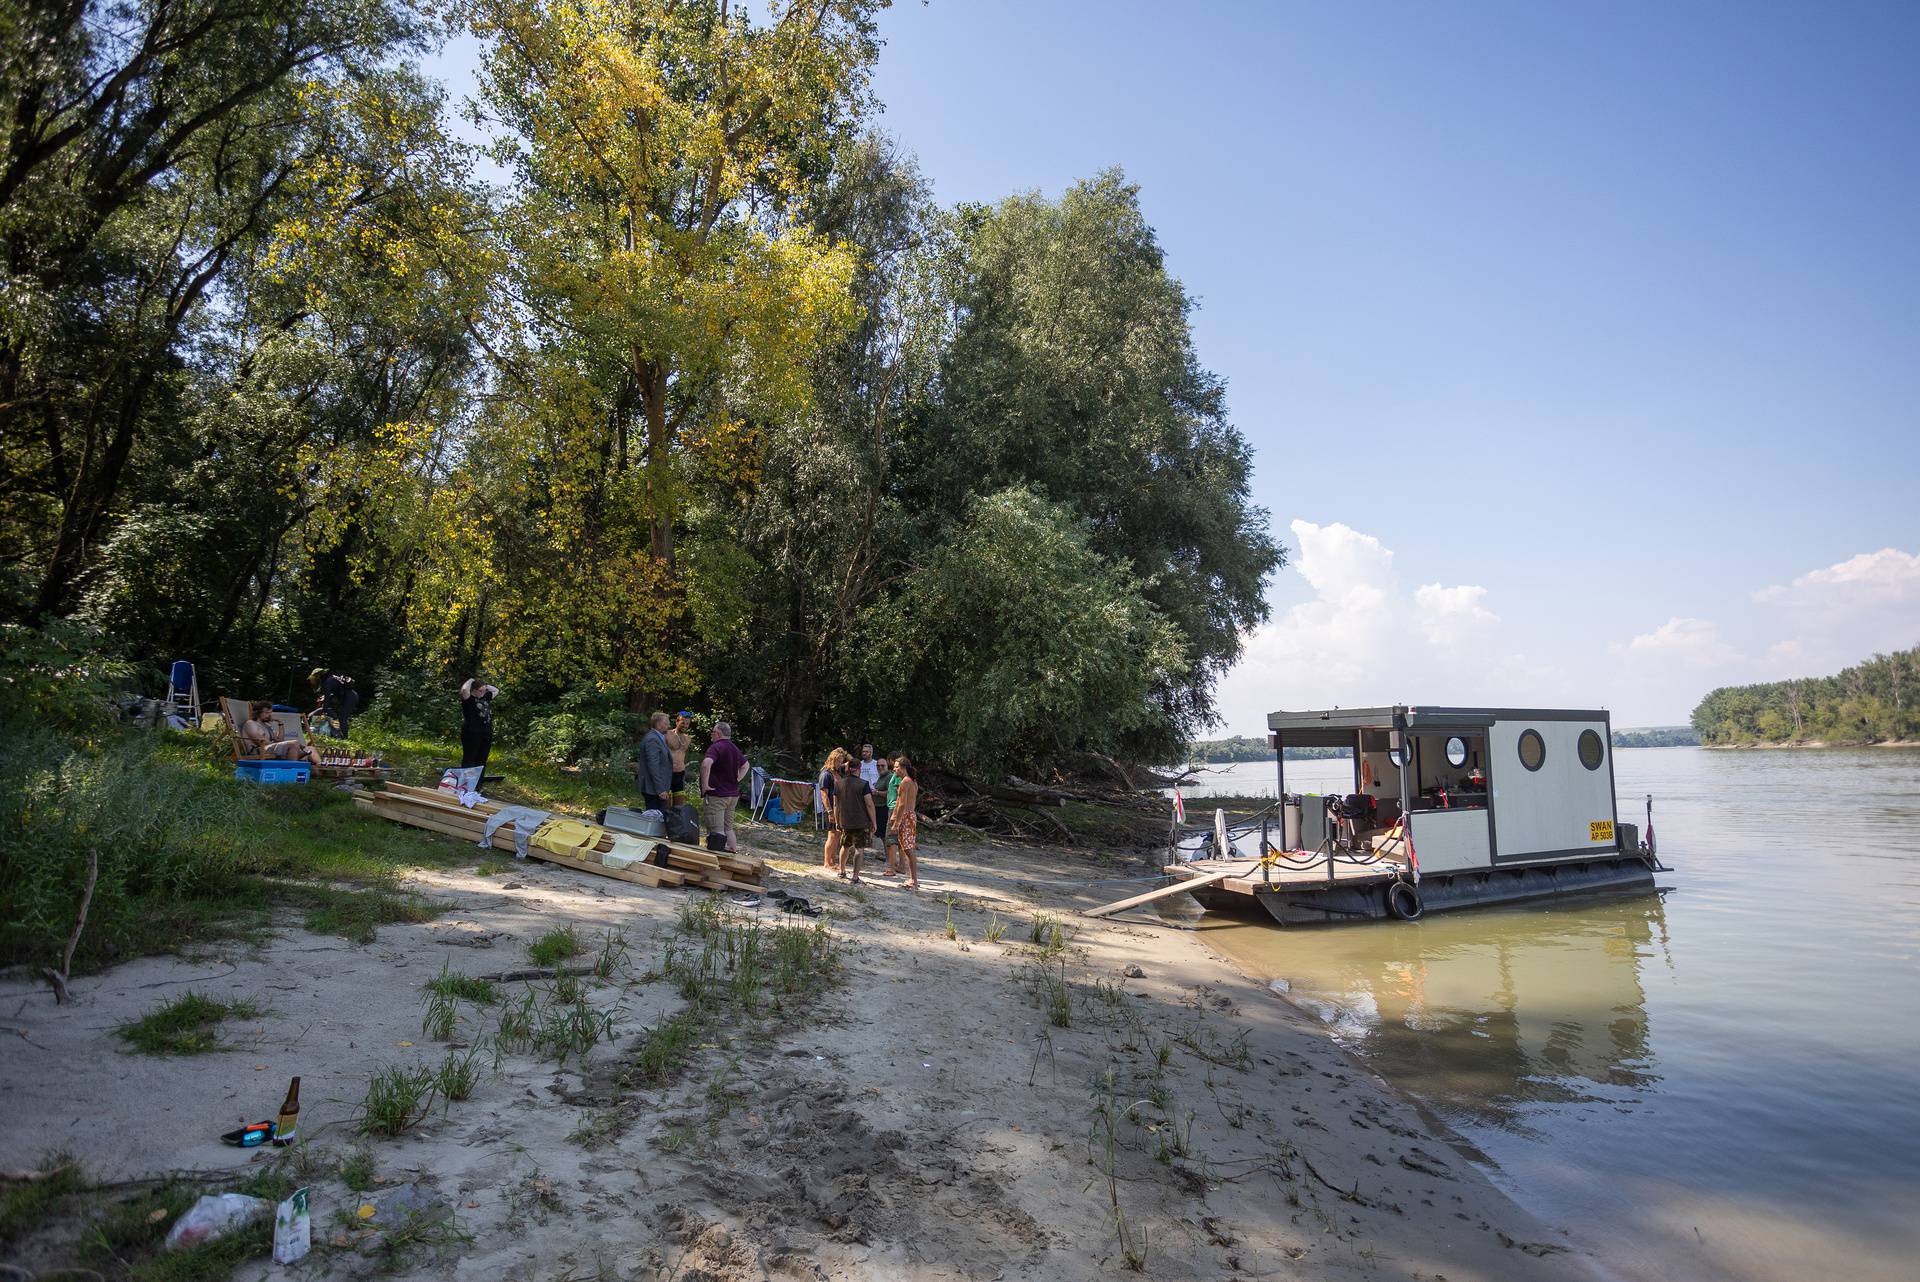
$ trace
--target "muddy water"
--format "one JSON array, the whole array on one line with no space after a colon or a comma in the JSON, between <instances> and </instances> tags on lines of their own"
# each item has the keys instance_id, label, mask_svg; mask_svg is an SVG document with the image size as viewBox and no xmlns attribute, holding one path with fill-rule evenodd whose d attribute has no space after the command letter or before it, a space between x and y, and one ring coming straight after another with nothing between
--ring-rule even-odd
<instances>
[{"instance_id":1,"label":"muddy water","mask_svg":"<svg viewBox=\"0 0 1920 1282\"><path fill-rule=\"evenodd\" d=\"M1548 1222L1565 1228L1628 1278L1913 1279L1920 1276L1920 750L1735 752L1621 750L1615 763L1623 820L1652 792L1668 893L1622 900L1443 914L1423 921L1289 929L1204 919L1205 940L1248 972L1279 981L1375 1071L1421 1100L1482 1153L1496 1182ZM1344 762L1288 763L1288 788L1335 790L1351 772ZM1273 786L1270 764L1218 781L1228 792Z\"/></svg>"}]
</instances>

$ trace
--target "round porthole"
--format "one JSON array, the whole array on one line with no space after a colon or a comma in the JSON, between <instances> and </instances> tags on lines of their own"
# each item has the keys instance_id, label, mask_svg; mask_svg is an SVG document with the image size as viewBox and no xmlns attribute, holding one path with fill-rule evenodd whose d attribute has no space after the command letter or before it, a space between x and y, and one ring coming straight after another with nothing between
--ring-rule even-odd
<instances>
[{"instance_id":1,"label":"round porthole","mask_svg":"<svg viewBox=\"0 0 1920 1282\"><path fill-rule=\"evenodd\" d=\"M1604 762L1604 751L1602 739L1596 730L1587 729L1580 734L1577 746L1578 757L1582 765L1589 770L1598 770Z\"/></svg>"},{"instance_id":2,"label":"round porthole","mask_svg":"<svg viewBox=\"0 0 1920 1282\"><path fill-rule=\"evenodd\" d=\"M1456 736L1448 739L1445 746L1445 756L1448 763L1454 767L1460 767L1466 764L1468 757L1468 750L1465 741L1461 738Z\"/></svg>"},{"instance_id":3,"label":"round porthole","mask_svg":"<svg viewBox=\"0 0 1920 1282\"><path fill-rule=\"evenodd\" d=\"M1518 742L1518 755L1521 763L1528 771L1538 771L1544 763L1545 753L1544 741L1539 733L1533 729L1527 729L1521 733Z\"/></svg>"}]
</instances>

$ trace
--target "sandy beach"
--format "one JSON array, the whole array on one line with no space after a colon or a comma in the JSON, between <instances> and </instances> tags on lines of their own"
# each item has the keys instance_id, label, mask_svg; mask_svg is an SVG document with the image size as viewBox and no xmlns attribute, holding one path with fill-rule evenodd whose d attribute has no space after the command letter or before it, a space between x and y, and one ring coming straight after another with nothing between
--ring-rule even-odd
<instances>
[{"instance_id":1,"label":"sandy beach","mask_svg":"<svg viewBox=\"0 0 1920 1282\"><path fill-rule=\"evenodd\" d=\"M26 1171L50 1151L68 1150L102 1182L287 1161L313 1190L315 1253L291 1271L302 1278L400 1276L464 1279L1095 1279L1128 1271L1164 1278L1546 1279L1596 1276L1595 1264L1508 1201L1403 1100L1348 1059L1311 1018L1217 960L1191 934L1146 918L1094 922L1074 910L1127 894L1151 860L1097 865L1087 853L928 836L919 894L877 878L858 890L818 870L814 838L753 828L749 845L777 862L768 881L820 903L843 960L840 982L761 1017L714 1023L668 1085L636 1087L629 1069L644 1034L684 1005L663 964L689 892L644 889L546 865L414 875L412 886L448 907L426 924L385 926L365 948L282 924L265 940L190 958L149 958L74 983L77 1005L56 1008L44 986L13 975L0 986L0 1168ZM445 967L470 976L525 968L529 940L562 924L591 939L616 929L628 947L609 979L584 980L585 1007L611 1018L611 1036L564 1067L523 1052L490 1059L470 1100L441 1105L397 1138L361 1138L355 1125L370 1075L385 1065L437 1067L449 1052L422 1033L423 986ZM182 1059L130 1054L112 1030L187 990L259 1003L264 1015L222 1026L228 1051ZM450 1227L393 1251L357 1218L339 1167L364 1146L383 1190L403 1188L451 1216ZM303 1077L302 1148L245 1152L221 1145L220 1132L270 1115L292 1075ZM74 1249L71 1231L32 1234L0 1257L43 1271ZM463 1004L455 1043L485 1043L499 1010ZM1032 941L1037 913L1060 921L1058 943ZM238 1270L244 1279L289 1272L262 1259ZM730 910L780 921L767 904Z\"/></svg>"}]
</instances>

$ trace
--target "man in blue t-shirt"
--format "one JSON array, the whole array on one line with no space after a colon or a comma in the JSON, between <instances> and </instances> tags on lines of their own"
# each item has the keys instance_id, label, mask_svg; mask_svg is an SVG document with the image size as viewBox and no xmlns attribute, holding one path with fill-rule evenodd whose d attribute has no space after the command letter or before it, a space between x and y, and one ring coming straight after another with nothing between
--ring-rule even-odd
<instances>
[{"instance_id":1,"label":"man in blue t-shirt","mask_svg":"<svg viewBox=\"0 0 1920 1282\"><path fill-rule=\"evenodd\" d=\"M730 723L722 721L715 724L710 745L701 763L700 780L704 803L705 826L709 834L724 833L727 851L737 850L734 829L734 814L740 795L740 782L748 773L749 765L743 753L732 741Z\"/></svg>"}]
</instances>

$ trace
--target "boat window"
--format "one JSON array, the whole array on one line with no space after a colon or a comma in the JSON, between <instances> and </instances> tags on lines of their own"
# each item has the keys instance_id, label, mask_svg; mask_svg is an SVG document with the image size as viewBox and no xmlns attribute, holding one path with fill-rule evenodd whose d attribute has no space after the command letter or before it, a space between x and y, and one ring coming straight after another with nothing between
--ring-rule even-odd
<instances>
[{"instance_id":1,"label":"boat window","mask_svg":"<svg viewBox=\"0 0 1920 1282\"><path fill-rule=\"evenodd\" d=\"M1538 731L1530 728L1522 732L1518 741L1518 754L1522 765L1529 771L1537 771L1543 766L1545 754L1544 742Z\"/></svg>"},{"instance_id":2,"label":"boat window","mask_svg":"<svg viewBox=\"0 0 1920 1282\"><path fill-rule=\"evenodd\" d=\"M1468 756L1468 751L1466 743L1462 738L1456 736L1448 739L1445 746L1445 754L1447 762L1452 766L1457 767L1465 766Z\"/></svg>"},{"instance_id":3,"label":"boat window","mask_svg":"<svg viewBox=\"0 0 1920 1282\"><path fill-rule=\"evenodd\" d=\"M1594 730L1588 729L1583 731L1579 737L1577 748L1579 759L1584 767L1590 770L1598 770L1604 761L1603 743L1599 734Z\"/></svg>"}]
</instances>

